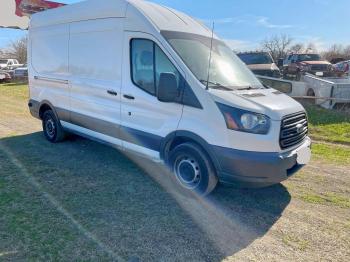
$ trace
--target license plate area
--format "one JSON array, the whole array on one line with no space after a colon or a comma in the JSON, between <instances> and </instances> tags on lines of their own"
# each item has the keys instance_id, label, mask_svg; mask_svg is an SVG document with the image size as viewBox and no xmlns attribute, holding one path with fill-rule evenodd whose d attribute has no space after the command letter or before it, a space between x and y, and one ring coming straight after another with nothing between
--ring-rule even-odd
<instances>
[{"instance_id":1,"label":"license plate area","mask_svg":"<svg viewBox=\"0 0 350 262\"><path fill-rule=\"evenodd\" d=\"M311 151L310 147L306 146L297 150L297 163L300 165L304 165L309 163L311 159Z\"/></svg>"}]
</instances>

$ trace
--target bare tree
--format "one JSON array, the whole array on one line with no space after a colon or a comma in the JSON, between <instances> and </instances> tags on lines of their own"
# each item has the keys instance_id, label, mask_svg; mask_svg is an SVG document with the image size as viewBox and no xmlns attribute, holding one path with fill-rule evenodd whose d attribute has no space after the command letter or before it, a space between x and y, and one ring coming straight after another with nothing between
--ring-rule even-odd
<instances>
[{"instance_id":1,"label":"bare tree","mask_svg":"<svg viewBox=\"0 0 350 262\"><path fill-rule=\"evenodd\" d=\"M21 63L26 63L27 61L27 37L23 37L13 42L12 42L9 46L6 53L7 53L7 56L10 56L18 60L20 64Z\"/></svg>"},{"instance_id":2,"label":"bare tree","mask_svg":"<svg viewBox=\"0 0 350 262\"><path fill-rule=\"evenodd\" d=\"M304 44L300 43L296 43L298 44L295 44L289 48L288 52L293 53L299 53L304 52L305 49Z\"/></svg>"},{"instance_id":3,"label":"bare tree","mask_svg":"<svg viewBox=\"0 0 350 262\"><path fill-rule=\"evenodd\" d=\"M323 58L329 61L339 58L341 58L345 59L344 55L344 49L342 45L338 44L334 44L327 50L322 53Z\"/></svg>"},{"instance_id":4,"label":"bare tree","mask_svg":"<svg viewBox=\"0 0 350 262\"><path fill-rule=\"evenodd\" d=\"M316 46L314 43L310 42L307 46L305 52L308 53L318 53Z\"/></svg>"},{"instance_id":5,"label":"bare tree","mask_svg":"<svg viewBox=\"0 0 350 262\"><path fill-rule=\"evenodd\" d=\"M290 36L282 34L283 35L276 35L266 39L261 43L262 49L271 53L271 54L275 60L276 61L280 58L285 56L293 40Z\"/></svg>"},{"instance_id":6,"label":"bare tree","mask_svg":"<svg viewBox=\"0 0 350 262\"><path fill-rule=\"evenodd\" d=\"M348 60L350 60L350 45L349 45L345 47L343 51L344 55L344 58Z\"/></svg>"}]
</instances>

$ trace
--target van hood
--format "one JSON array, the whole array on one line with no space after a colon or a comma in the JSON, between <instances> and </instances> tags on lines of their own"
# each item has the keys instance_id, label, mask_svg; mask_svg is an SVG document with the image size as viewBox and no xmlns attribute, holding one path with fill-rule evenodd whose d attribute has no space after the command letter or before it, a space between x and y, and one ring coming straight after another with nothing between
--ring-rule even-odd
<instances>
[{"instance_id":1,"label":"van hood","mask_svg":"<svg viewBox=\"0 0 350 262\"><path fill-rule=\"evenodd\" d=\"M226 104L226 105L266 115L271 119L276 121L280 121L284 116L292 114L298 112L305 111L302 105L292 98L274 89L270 88L268 89L238 90L230 91L226 91L215 89L209 89L209 92L215 102Z\"/></svg>"}]
</instances>

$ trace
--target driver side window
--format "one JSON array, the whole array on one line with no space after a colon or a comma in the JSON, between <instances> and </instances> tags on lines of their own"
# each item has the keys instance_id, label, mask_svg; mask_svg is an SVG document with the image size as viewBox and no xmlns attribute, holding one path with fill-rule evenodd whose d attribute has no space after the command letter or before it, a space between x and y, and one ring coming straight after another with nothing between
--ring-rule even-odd
<instances>
[{"instance_id":1,"label":"driver side window","mask_svg":"<svg viewBox=\"0 0 350 262\"><path fill-rule=\"evenodd\" d=\"M157 88L158 86L161 73L173 73L177 80L177 85L179 89L181 76L179 72L165 54L153 41L144 39L133 39L131 42L131 75L133 83L141 89L150 94L155 96L157 92Z\"/></svg>"}]
</instances>

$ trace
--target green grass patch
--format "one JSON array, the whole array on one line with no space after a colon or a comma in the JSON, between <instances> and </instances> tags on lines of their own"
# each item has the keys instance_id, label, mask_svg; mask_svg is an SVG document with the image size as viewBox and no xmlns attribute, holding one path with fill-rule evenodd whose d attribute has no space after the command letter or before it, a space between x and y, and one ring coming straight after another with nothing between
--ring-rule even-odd
<instances>
[{"instance_id":1,"label":"green grass patch","mask_svg":"<svg viewBox=\"0 0 350 262\"><path fill-rule=\"evenodd\" d=\"M348 208L350 207L350 199L342 196L340 196L334 193L326 193L319 195L320 194L311 193L307 192L309 193L304 193L301 195L301 199L306 202L315 204L326 205L334 205L339 207Z\"/></svg>"},{"instance_id":2,"label":"green grass patch","mask_svg":"<svg viewBox=\"0 0 350 262\"><path fill-rule=\"evenodd\" d=\"M28 99L29 95L28 85L27 84L9 83L7 84L0 84L0 96L3 98L14 98L23 100L24 99Z\"/></svg>"},{"instance_id":3,"label":"green grass patch","mask_svg":"<svg viewBox=\"0 0 350 262\"><path fill-rule=\"evenodd\" d=\"M305 107L308 113L309 121L310 133L313 139L324 141L338 143L350 144L350 115L346 113L332 110L327 110L316 106L308 105Z\"/></svg>"},{"instance_id":4,"label":"green grass patch","mask_svg":"<svg viewBox=\"0 0 350 262\"><path fill-rule=\"evenodd\" d=\"M339 164L346 164L346 165L350 164L350 147L332 144L313 143L312 148L313 157L317 159L321 159L325 160Z\"/></svg>"},{"instance_id":5,"label":"green grass patch","mask_svg":"<svg viewBox=\"0 0 350 262\"><path fill-rule=\"evenodd\" d=\"M282 241L284 244L299 250L303 251L308 247L309 243L309 241L302 239L299 238L295 236L291 235L284 235L282 239Z\"/></svg>"}]
</instances>

